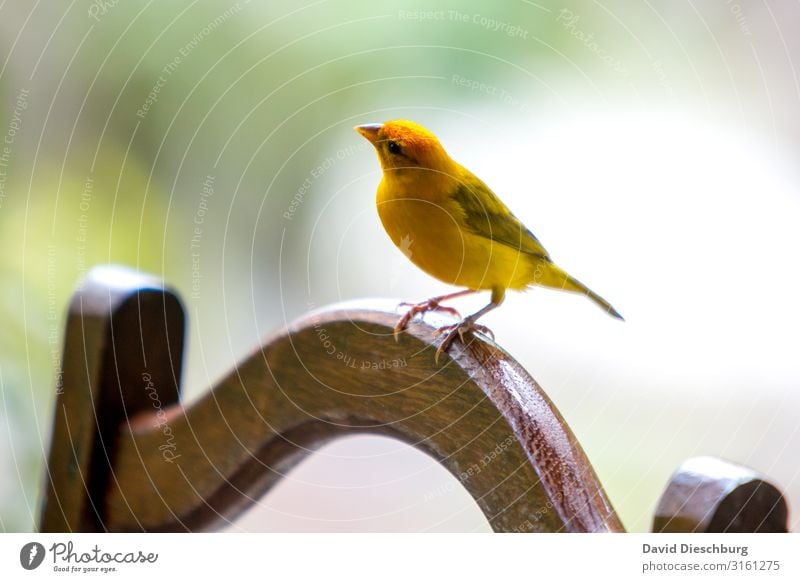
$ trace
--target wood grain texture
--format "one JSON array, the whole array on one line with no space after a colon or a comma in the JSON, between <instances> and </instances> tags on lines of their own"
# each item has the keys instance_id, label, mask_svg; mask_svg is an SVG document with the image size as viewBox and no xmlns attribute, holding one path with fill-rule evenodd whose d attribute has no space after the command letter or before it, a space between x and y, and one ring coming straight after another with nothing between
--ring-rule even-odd
<instances>
[{"instance_id":1,"label":"wood grain texture","mask_svg":"<svg viewBox=\"0 0 800 582\"><path fill-rule=\"evenodd\" d=\"M156 279L124 268L108 266L93 269L70 303L40 526L41 531L193 531L215 529L232 521L317 448L338 437L359 432L393 436L426 453L445 466L470 493L495 531L542 532L618 532L624 530L574 435L541 388L513 358L484 338L473 338L466 347L457 341L437 365L433 357L439 342L433 330L451 321L430 313L423 322L415 319L395 343L396 302L376 301L338 305L308 314L271 336L189 407L179 403L185 315L179 298ZM716 459L706 458L688 460L673 477L659 504L653 531L786 531L789 510L780 491L756 472Z\"/></svg>"},{"instance_id":2,"label":"wood grain texture","mask_svg":"<svg viewBox=\"0 0 800 582\"><path fill-rule=\"evenodd\" d=\"M94 269L70 306L64 350L63 390L58 397L41 530L46 531L191 531L217 528L234 519L303 459L329 440L356 432L391 435L425 452L444 465L471 494L495 531L622 531L622 527L581 448L550 400L522 367L492 343L476 338L466 347L457 342L437 366L433 358L437 342L431 324L415 321L396 343L391 332L397 319L396 303L378 302L336 306L309 314L266 339L224 379L185 409L178 401L183 340L183 309L176 295L151 278L112 266Z\"/></svg>"},{"instance_id":3,"label":"wood grain texture","mask_svg":"<svg viewBox=\"0 0 800 582\"><path fill-rule=\"evenodd\" d=\"M268 339L203 398L185 410L177 406L167 411L175 458L163 456L164 431L152 414L143 415L118 432L116 474L106 501L106 526L113 530L194 530L218 527L235 518L307 455L331 439L351 433L375 433L393 436L431 455L451 471L475 499L495 531L622 531L621 525L578 443L546 395L520 365L491 343L475 339L466 349L458 343L437 367L434 361L435 342L432 326L415 321L397 344L391 333L397 318L395 302L336 306L306 316Z\"/></svg>"},{"instance_id":4,"label":"wood grain texture","mask_svg":"<svg viewBox=\"0 0 800 582\"><path fill-rule=\"evenodd\" d=\"M183 309L176 295L164 289L159 280L122 267L108 266L92 270L83 285L72 297L66 326L62 368L56 388L56 402L40 527L41 531L104 531L104 500L112 477L116 451L114 444L119 428L131 414L152 408L149 395L134 378L148 372L160 389L159 397L166 407L177 402L184 337Z\"/></svg>"}]
</instances>

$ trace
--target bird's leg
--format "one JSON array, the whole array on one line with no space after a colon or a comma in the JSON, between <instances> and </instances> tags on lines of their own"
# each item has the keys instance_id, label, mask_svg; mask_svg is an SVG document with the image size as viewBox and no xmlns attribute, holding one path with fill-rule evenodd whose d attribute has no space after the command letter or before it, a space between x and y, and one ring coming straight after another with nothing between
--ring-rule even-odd
<instances>
[{"instance_id":1,"label":"bird's leg","mask_svg":"<svg viewBox=\"0 0 800 582\"><path fill-rule=\"evenodd\" d=\"M395 340L397 339L400 332L404 330L415 315L425 313L431 311L440 311L448 313L458 318L461 317L458 311L451 307L443 306L439 303L445 301L477 292L470 289L457 292L431 298L425 301L415 304L403 302L398 306L409 306L409 310L400 318L394 329Z\"/></svg>"},{"instance_id":2,"label":"bird's leg","mask_svg":"<svg viewBox=\"0 0 800 582\"><path fill-rule=\"evenodd\" d=\"M503 302L505 294L505 289L500 287L493 288L490 303L475 313L468 316L458 323L453 325L444 326L435 331L435 335L444 334L442 341L435 354L435 359L438 364L439 355L448 349L457 336L464 343L464 335L474 331L478 331L494 338L493 332L485 326L475 323L479 318L496 308Z\"/></svg>"}]
</instances>

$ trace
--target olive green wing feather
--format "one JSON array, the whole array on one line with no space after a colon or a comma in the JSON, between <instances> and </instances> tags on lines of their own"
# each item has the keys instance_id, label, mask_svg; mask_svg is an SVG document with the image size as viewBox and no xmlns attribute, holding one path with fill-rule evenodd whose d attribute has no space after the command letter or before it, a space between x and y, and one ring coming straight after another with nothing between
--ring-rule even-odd
<instances>
[{"instance_id":1,"label":"olive green wing feather","mask_svg":"<svg viewBox=\"0 0 800 582\"><path fill-rule=\"evenodd\" d=\"M526 254L549 260L549 255L541 243L492 191L485 183L465 169L463 180L452 194L452 200L463 210L466 230L474 234L521 251Z\"/></svg>"}]
</instances>

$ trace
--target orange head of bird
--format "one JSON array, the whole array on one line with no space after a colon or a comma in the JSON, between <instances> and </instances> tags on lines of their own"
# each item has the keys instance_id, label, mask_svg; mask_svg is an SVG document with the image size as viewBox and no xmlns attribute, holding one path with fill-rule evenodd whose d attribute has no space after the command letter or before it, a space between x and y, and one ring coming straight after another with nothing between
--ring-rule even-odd
<instances>
[{"instance_id":1,"label":"orange head of bird","mask_svg":"<svg viewBox=\"0 0 800 582\"><path fill-rule=\"evenodd\" d=\"M355 129L375 147L385 176L392 175L398 177L413 171L426 170L449 173L451 160L434 134L420 125L408 120L393 120L388 122L356 126Z\"/></svg>"}]
</instances>

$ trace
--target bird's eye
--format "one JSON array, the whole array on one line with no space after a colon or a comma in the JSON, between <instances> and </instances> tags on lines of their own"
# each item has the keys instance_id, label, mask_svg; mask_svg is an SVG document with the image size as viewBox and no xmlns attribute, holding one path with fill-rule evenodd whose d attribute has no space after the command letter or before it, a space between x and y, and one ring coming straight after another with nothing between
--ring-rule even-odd
<instances>
[{"instance_id":1,"label":"bird's eye","mask_svg":"<svg viewBox=\"0 0 800 582\"><path fill-rule=\"evenodd\" d=\"M398 154L401 152L401 148L399 144L397 142L393 141L389 141L388 144L388 151L393 154Z\"/></svg>"}]
</instances>

